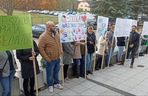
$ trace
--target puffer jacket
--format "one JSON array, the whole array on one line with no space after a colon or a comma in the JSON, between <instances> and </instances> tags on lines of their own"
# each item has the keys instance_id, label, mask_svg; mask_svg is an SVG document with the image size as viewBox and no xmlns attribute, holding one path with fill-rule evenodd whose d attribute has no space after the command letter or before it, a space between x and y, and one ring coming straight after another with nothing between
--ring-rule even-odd
<instances>
[{"instance_id":1,"label":"puffer jacket","mask_svg":"<svg viewBox=\"0 0 148 96\"><path fill-rule=\"evenodd\" d=\"M62 48L62 46L60 42L60 38L58 33L53 36L51 32L44 32L39 38L39 44L38 45L40 53L45 60L49 62L53 60L59 59L62 53L63 53Z\"/></svg>"}]
</instances>

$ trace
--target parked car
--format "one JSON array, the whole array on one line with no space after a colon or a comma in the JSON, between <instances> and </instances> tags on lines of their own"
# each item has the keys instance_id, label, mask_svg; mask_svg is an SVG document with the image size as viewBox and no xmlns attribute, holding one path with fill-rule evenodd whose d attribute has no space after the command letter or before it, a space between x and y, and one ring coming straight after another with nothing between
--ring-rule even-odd
<instances>
[{"instance_id":1,"label":"parked car","mask_svg":"<svg viewBox=\"0 0 148 96\"><path fill-rule=\"evenodd\" d=\"M42 14L49 14L49 11L47 10L43 10L38 13Z\"/></svg>"},{"instance_id":2,"label":"parked car","mask_svg":"<svg viewBox=\"0 0 148 96\"><path fill-rule=\"evenodd\" d=\"M48 13L50 14L48 15L53 15L54 13L54 11L52 11Z\"/></svg>"},{"instance_id":3,"label":"parked car","mask_svg":"<svg viewBox=\"0 0 148 96\"><path fill-rule=\"evenodd\" d=\"M46 25L44 24L37 24L32 26L33 37L38 38L39 38L40 35L45 31Z\"/></svg>"},{"instance_id":4,"label":"parked car","mask_svg":"<svg viewBox=\"0 0 148 96\"><path fill-rule=\"evenodd\" d=\"M53 15L55 16L58 16L59 14L59 12L57 11L56 12L55 11Z\"/></svg>"}]
</instances>

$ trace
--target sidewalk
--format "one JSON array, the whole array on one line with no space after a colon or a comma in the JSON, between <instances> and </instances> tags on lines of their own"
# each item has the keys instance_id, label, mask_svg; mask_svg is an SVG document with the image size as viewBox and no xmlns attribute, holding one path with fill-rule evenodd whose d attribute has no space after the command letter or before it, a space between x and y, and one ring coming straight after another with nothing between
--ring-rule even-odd
<instances>
[{"instance_id":1,"label":"sidewalk","mask_svg":"<svg viewBox=\"0 0 148 96\"><path fill-rule=\"evenodd\" d=\"M91 80L86 80L82 78L77 79L73 79L71 80L67 83L65 83L64 90L59 90L55 89L54 92L53 96L81 96L103 96L126 96L124 95L133 96L138 95L145 96L143 95L148 96L148 89L147 91L148 85L148 55L143 56L145 57L140 57L135 59L134 69L129 68L130 61L125 62L125 64L124 66L120 65L116 65L112 67L103 69L104 70L95 71L93 75L89 75L88 78ZM48 91L48 89L47 89L40 92L40 96L50 96L50 94ZM137 65L144 65L144 67L137 67Z\"/></svg>"}]
</instances>

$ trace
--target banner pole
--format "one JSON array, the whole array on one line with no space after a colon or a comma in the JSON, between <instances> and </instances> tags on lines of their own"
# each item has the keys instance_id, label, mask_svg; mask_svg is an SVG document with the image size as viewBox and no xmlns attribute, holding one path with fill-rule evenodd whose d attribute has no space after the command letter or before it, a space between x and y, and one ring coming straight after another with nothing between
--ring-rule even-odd
<instances>
[{"instance_id":1,"label":"banner pole","mask_svg":"<svg viewBox=\"0 0 148 96\"><path fill-rule=\"evenodd\" d=\"M138 59L139 57L140 51L142 38L141 37L140 35L139 42L138 53Z\"/></svg>"},{"instance_id":2,"label":"banner pole","mask_svg":"<svg viewBox=\"0 0 148 96\"><path fill-rule=\"evenodd\" d=\"M37 81L38 83L37 78L36 69L35 60L35 59L33 59L33 66L34 70L35 82L36 91L36 95L39 96L38 87ZM32 48L32 57L35 58L35 54L34 55L33 53L35 53L34 49L34 47Z\"/></svg>"},{"instance_id":3,"label":"banner pole","mask_svg":"<svg viewBox=\"0 0 148 96\"><path fill-rule=\"evenodd\" d=\"M127 36L127 43L125 52L125 56L123 66L127 57L128 48L130 47L128 47L129 43L130 37L128 38Z\"/></svg>"},{"instance_id":4,"label":"banner pole","mask_svg":"<svg viewBox=\"0 0 148 96\"><path fill-rule=\"evenodd\" d=\"M64 88L64 72L63 65L64 67L63 60L63 55L61 55L60 60L61 62L60 63L61 67L60 65L61 69L61 76L63 88ZM62 30L59 30L59 36L61 36L62 31L63 33L63 28ZM62 48L62 43L61 46Z\"/></svg>"},{"instance_id":5,"label":"banner pole","mask_svg":"<svg viewBox=\"0 0 148 96\"><path fill-rule=\"evenodd\" d=\"M93 64L94 62L93 67L93 73L95 71L96 61L96 46L95 44L95 50L94 57L94 61Z\"/></svg>"},{"instance_id":6,"label":"banner pole","mask_svg":"<svg viewBox=\"0 0 148 96\"><path fill-rule=\"evenodd\" d=\"M87 32L85 35L85 79L87 79L86 67L86 63L87 53Z\"/></svg>"},{"instance_id":7,"label":"banner pole","mask_svg":"<svg viewBox=\"0 0 148 96\"><path fill-rule=\"evenodd\" d=\"M104 47L102 59L101 66L101 71L103 69L105 56L105 45Z\"/></svg>"},{"instance_id":8,"label":"banner pole","mask_svg":"<svg viewBox=\"0 0 148 96\"><path fill-rule=\"evenodd\" d=\"M97 48L96 43L97 43L95 39L95 46L94 44L95 50L94 56L94 60L93 64L94 62L93 67L93 73L95 71L96 63L96 48L97 50L96 46ZM96 33L95 31L95 35L96 37Z\"/></svg>"},{"instance_id":9,"label":"banner pole","mask_svg":"<svg viewBox=\"0 0 148 96\"><path fill-rule=\"evenodd\" d=\"M64 88L64 71L63 66L64 66L63 62L63 58L61 58L61 74L62 84Z\"/></svg>"}]
</instances>

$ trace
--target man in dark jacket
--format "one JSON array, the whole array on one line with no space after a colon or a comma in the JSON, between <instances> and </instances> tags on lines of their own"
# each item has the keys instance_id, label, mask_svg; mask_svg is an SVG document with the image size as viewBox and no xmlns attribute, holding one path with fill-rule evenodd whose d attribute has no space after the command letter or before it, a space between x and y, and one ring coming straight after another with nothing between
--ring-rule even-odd
<instances>
[{"instance_id":1,"label":"man in dark jacket","mask_svg":"<svg viewBox=\"0 0 148 96\"><path fill-rule=\"evenodd\" d=\"M113 66L112 62L112 58L114 53L115 44L114 31L115 26L116 25L112 24L109 29L111 29L105 34L109 34L107 36L108 40L107 44L108 42L108 50L107 55L106 62L108 62L109 66Z\"/></svg>"},{"instance_id":2,"label":"man in dark jacket","mask_svg":"<svg viewBox=\"0 0 148 96\"><path fill-rule=\"evenodd\" d=\"M139 46L139 42L140 34L138 34L137 28L134 24L132 27L132 30L130 34L130 38L128 48L127 58L129 58L130 51L131 53L131 59L132 59L131 63L130 68L133 68L133 65L135 57L137 51Z\"/></svg>"}]
</instances>

